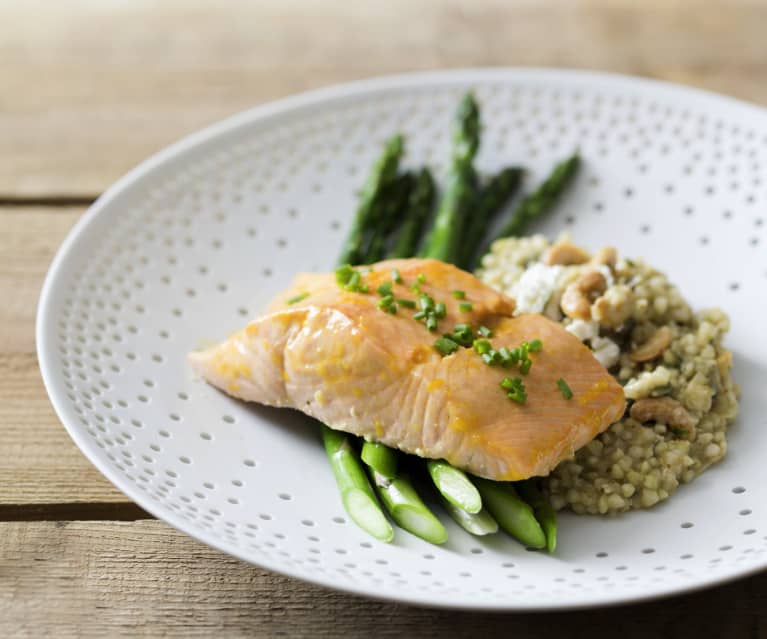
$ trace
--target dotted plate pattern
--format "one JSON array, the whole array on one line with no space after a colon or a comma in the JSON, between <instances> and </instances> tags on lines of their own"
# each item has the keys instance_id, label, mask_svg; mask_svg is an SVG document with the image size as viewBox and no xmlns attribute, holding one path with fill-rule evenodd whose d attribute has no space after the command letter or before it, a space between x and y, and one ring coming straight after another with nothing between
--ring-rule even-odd
<instances>
[{"instance_id":1,"label":"dotted plate pattern","mask_svg":"<svg viewBox=\"0 0 767 639\"><path fill-rule=\"evenodd\" d=\"M379 79L302 95L241 114L185 139L142 164L100 198L67 238L49 272L40 301L37 334L41 370L55 409L77 445L116 486L148 511L202 541L252 563L327 586L376 597L446 607L511 610L580 607L654 597L717 583L767 567L767 487L763 471L767 440L767 340L763 338L767 276L764 220L767 215L767 112L730 99L665 84L606 75L529 69L444 72ZM400 530L390 546L370 540L345 516L314 425L299 414L238 403L192 377L185 354L239 329L300 270L327 270L333 264L355 205L355 194L383 139L398 130L407 136L407 165L428 164L443 174L448 153L450 117L459 97L471 87L481 102L485 132L477 166L487 174L513 162L529 167L528 184L537 182L555 162L579 146L586 163L577 185L557 211L531 230L554 235L565 229L590 249L613 243L626 256L643 256L668 273L695 307L722 306L731 316L736 379L742 387L742 414L731 430L728 458L653 510L611 518L562 515L557 555L531 552L500 534L489 539L471 538L442 514L451 538L444 547L434 547Z\"/></svg>"}]
</instances>

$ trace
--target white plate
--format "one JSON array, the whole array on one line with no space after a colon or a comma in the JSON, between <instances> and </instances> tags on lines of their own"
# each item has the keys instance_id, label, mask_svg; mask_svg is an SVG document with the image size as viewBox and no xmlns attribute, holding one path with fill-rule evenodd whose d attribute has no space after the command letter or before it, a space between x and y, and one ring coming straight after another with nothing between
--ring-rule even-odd
<instances>
[{"instance_id":1,"label":"white plate","mask_svg":"<svg viewBox=\"0 0 767 639\"><path fill-rule=\"evenodd\" d=\"M324 585L376 597L437 606L509 610L549 609L623 602L694 589L750 573L767 567L767 484L764 471L767 433L767 341L764 336L767 259L763 248L767 165L767 113L759 108L702 92L648 81L596 74L537 70L480 70L431 73L379 79L307 94L251 110L194 135L156 155L123 178L92 206L64 243L49 272L40 301L37 336L41 369L55 409L77 445L116 486L148 511L202 541L254 564ZM528 185L537 182L555 161L579 146L586 161L583 173L561 207L532 230L553 234L565 228L589 248L616 243L625 255L643 256L669 273L696 307L719 305L731 314L735 375L743 390L742 414L731 431L728 458L658 508L614 518L562 516L557 555L532 553L502 535L486 540L471 537L446 520L451 538L444 547L434 547L400 530L390 546L372 541L346 519L314 425L295 413L244 405L191 378L185 354L242 326L298 270L330 269L355 206L355 194L383 139L398 130L407 135L407 165L445 169L450 118L460 96L471 87L481 101L484 130L477 166L487 173L512 162L531 167Z\"/></svg>"}]
</instances>

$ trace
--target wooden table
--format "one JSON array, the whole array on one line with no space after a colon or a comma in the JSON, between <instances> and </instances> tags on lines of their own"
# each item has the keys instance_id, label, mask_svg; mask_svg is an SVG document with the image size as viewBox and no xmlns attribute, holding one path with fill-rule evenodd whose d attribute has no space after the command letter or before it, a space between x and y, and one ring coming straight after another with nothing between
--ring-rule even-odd
<instances>
[{"instance_id":1,"label":"wooden table","mask_svg":"<svg viewBox=\"0 0 767 639\"><path fill-rule=\"evenodd\" d=\"M701 593L659 602L600 611L536 615L495 615L437 611L376 603L332 592L260 570L204 546L148 516L114 489L74 447L51 409L40 379L35 355L33 323L40 284L56 248L85 208L104 188L147 155L203 125L250 106L305 89L377 74L443 67L503 65L570 66L613 70L698 85L767 105L767 5L762 2L680 2L649 0L641 3L591 0L487 1L394 0L387 2L265 0L258 2L74 2L0 4L0 353L0 636L315 636L509 636L519 639L553 633L582 637L767 636L767 574Z\"/></svg>"}]
</instances>

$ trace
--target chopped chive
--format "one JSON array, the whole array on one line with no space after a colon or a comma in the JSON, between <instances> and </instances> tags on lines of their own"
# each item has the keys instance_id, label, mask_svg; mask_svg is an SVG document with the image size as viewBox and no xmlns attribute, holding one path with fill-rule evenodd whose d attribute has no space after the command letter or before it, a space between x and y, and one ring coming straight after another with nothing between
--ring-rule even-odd
<instances>
[{"instance_id":1,"label":"chopped chive","mask_svg":"<svg viewBox=\"0 0 767 639\"><path fill-rule=\"evenodd\" d=\"M369 291L369 287L362 283L362 274L347 264L336 269L335 273L336 281L340 287L345 290L353 292L366 293Z\"/></svg>"},{"instance_id":2,"label":"chopped chive","mask_svg":"<svg viewBox=\"0 0 767 639\"><path fill-rule=\"evenodd\" d=\"M421 294L419 298L419 302L420 308L424 311L426 311L434 309L434 301L429 295L425 294Z\"/></svg>"},{"instance_id":3,"label":"chopped chive","mask_svg":"<svg viewBox=\"0 0 767 639\"><path fill-rule=\"evenodd\" d=\"M396 284L402 284L403 280L399 270L395 268L396 269L392 269L391 273L392 279Z\"/></svg>"},{"instance_id":4,"label":"chopped chive","mask_svg":"<svg viewBox=\"0 0 767 639\"><path fill-rule=\"evenodd\" d=\"M542 350L543 344L541 340L536 338L532 340L529 344L529 351L532 352L538 352Z\"/></svg>"},{"instance_id":5,"label":"chopped chive","mask_svg":"<svg viewBox=\"0 0 767 639\"><path fill-rule=\"evenodd\" d=\"M411 309L415 309L416 308L416 304L414 301L406 299L398 299L397 298L396 303L400 306Z\"/></svg>"},{"instance_id":6,"label":"chopped chive","mask_svg":"<svg viewBox=\"0 0 767 639\"><path fill-rule=\"evenodd\" d=\"M336 280L339 286L346 286L354 270L348 263L336 269L335 274Z\"/></svg>"},{"instance_id":7,"label":"chopped chive","mask_svg":"<svg viewBox=\"0 0 767 639\"><path fill-rule=\"evenodd\" d=\"M455 290L451 293L455 299L465 299L466 295L464 291L460 290Z\"/></svg>"},{"instance_id":8,"label":"chopped chive","mask_svg":"<svg viewBox=\"0 0 767 639\"><path fill-rule=\"evenodd\" d=\"M419 320L425 318L426 316L426 312L424 311L419 311L412 315L413 319Z\"/></svg>"},{"instance_id":9,"label":"chopped chive","mask_svg":"<svg viewBox=\"0 0 767 639\"><path fill-rule=\"evenodd\" d=\"M519 370L522 375L527 375L529 372L532 365L532 361L528 359L525 359L520 363Z\"/></svg>"},{"instance_id":10,"label":"chopped chive","mask_svg":"<svg viewBox=\"0 0 767 639\"><path fill-rule=\"evenodd\" d=\"M460 348L459 344L458 344L448 337L444 336L437 339L434 343L434 347L441 355L445 356L449 355L454 352Z\"/></svg>"},{"instance_id":11,"label":"chopped chive","mask_svg":"<svg viewBox=\"0 0 767 639\"><path fill-rule=\"evenodd\" d=\"M421 293L421 289L419 285L417 283L412 285L411 286L410 288L412 292L419 294Z\"/></svg>"},{"instance_id":12,"label":"chopped chive","mask_svg":"<svg viewBox=\"0 0 767 639\"><path fill-rule=\"evenodd\" d=\"M517 360L514 359L513 354L511 350L504 346L498 351L501 357L501 362L503 366L507 367L515 364Z\"/></svg>"},{"instance_id":13,"label":"chopped chive","mask_svg":"<svg viewBox=\"0 0 767 639\"><path fill-rule=\"evenodd\" d=\"M308 292L304 292L288 299L286 303L289 305L295 304L307 298L310 294Z\"/></svg>"},{"instance_id":14,"label":"chopped chive","mask_svg":"<svg viewBox=\"0 0 767 639\"><path fill-rule=\"evenodd\" d=\"M524 360L528 359L529 346L529 342L523 341L520 346L520 360L524 361Z\"/></svg>"},{"instance_id":15,"label":"chopped chive","mask_svg":"<svg viewBox=\"0 0 767 639\"><path fill-rule=\"evenodd\" d=\"M392 304L385 308L385 309L388 313L392 314L396 314L397 312L397 307L393 304Z\"/></svg>"},{"instance_id":16,"label":"chopped chive","mask_svg":"<svg viewBox=\"0 0 767 639\"><path fill-rule=\"evenodd\" d=\"M517 377L513 378L506 377L500 382L500 386L506 390L510 391L519 388L523 388L523 385L521 379Z\"/></svg>"},{"instance_id":17,"label":"chopped chive","mask_svg":"<svg viewBox=\"0 0 767 639\"><path fill-rule=\"evenodd\" d=\"M379 308L384 308L393 305L394 299L392 295L386 295L376 303Z\"/></svg>"},{"instance_id":18,"label":"chopped chive","mask_svg":"<svg viewBox=\"0 0 767 639\"><path fill-rule=\"evenodd\" d=\"M429 331L433 331L437 329L437 321L436 317L432 314L429 314L426 319L426 326Z\"/></svg>"},{"instance_id":19,"label":"chopped chive","mask_svg":"<svg viewBox=\"0 0 767 639\"><path fill-rule=\"evenodd\" d=\"M386 296L392 294L392 286L391 282L385 282L380 285L376 289L379 295Z\"/></svg>"},{"instance_id":20,"label":"chopped chive","mask_svg":"<svg viewBox=\"0 0 767 639\"><path fill-rule=\"evenodd\" d=\"M473 348L478 354L483 355L493 350L489 341L485 339L476 339L473 343Z\"/></svg>"},{"instance_id":21,"label":"chopped chive","mask_svg":"<svg viewBox=\"0 0 767 639\"><path fill-rule=\"evenodd\" d=\"M480 326L478 330L479 334L487 338L492 337L492 333L491 329L490 329L485 326Z\"/></svg>"},{"instance_id":22,"label":"chopped chive","mask_svg":"<svg viewBox=\"0 0 767 639\"><path fill-rule=\"evenodd\" d=\"M459 305L459 310L462 312L470 312L474 309L473 308L472 304L468 302L464 302Z\"/></svg>"},{"instance_id":23,"label":"chopped chive","mask_svg":"<svg viewBox=\"0 0 767 639\"><path fill-rule=\"evenodd\" d=\"M422 284L425 283L426 279L424 275L421 273L419 273L416 278L418 284Z\"/></svg>"},{"instance_id":24,"label":"chopped chive","mask_svg":"<svg viewBox=\"0 0 767 639\"><path fill-rule=\"evenodd\" d=\"M491 366L499 363L498 351L492 350L488 352L481 355L482 360L487 364Z\"/></svg>"},{"instance_id":25,"label":"chopped chive","mask_svg":"<svg viewBox=\"0 0 767 639\"><path fill-rule=\"evenodd\" d=\"M472 330L469 324L459 324L454 327L451 337L454 341L456 341L461 345L465 347L472 346L475 338Z\"/></svg>"},{"instance_id":26,"label":"chopped chive","mask_svg":"<svg viewBox=\"0 0 767 639\"><path fill-rule=\"evenodd\" d=\"M557 384L563 396L566 400L570 400L573 396L572 391L566 381L562 378L557 380Z\"/></svg>"},{"instance_id":27,"label":"chopped chive","mask_svg":"<svg viewBox=\"0 0 767 639\"><path fill-rule=\"evenodd\" d=\"M436 304L434 308L434 312L438 319L439 318L444 318L446 314L446 306L445 304L440 302Z\"/></svg>"},{"instance_id":28,"label":"chopped chive","mask_svg":"<svg viewBox=\"0 0 767 639\"><path fill-rule=\"evenodd\" d=\"M519 389L514 390L507 393L507 397L517 403L522 404L526 403L527 396L525 392Z\"/></svg>"},{"instance_id":29,"label":"chopped chive","mask_svg":"<svg viewBox=\"0 0 767 639\"><path fill-rule=\"evenodd\" d=\"M521 355L519 349L517 348L512 348L510 352L511 352L512 363L516 363L521 359Z\"/></svg>"}]
</instances>

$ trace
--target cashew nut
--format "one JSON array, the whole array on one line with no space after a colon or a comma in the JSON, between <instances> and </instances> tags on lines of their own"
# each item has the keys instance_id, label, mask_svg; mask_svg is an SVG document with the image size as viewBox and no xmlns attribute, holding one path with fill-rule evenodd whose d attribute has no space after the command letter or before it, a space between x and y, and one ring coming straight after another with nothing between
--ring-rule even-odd
<instances>
[{"instance_id":1,"label":"cashew nut","mask_svg":"<svg viewBox=\"0 0 767 639\"><path fill-rule=\"evenodd\" d=\"M576 319L591 320L591 305L595 299L604 293L607 285L604 275L597 271L587 271L577 280L567 286L562 296L560 307L567 316Z\"/></svg>"},{"instance_id":2,"label":"cashew nut","mask_svg":"<svg viewBox=\"0 0 767 639\"><path fill-rule=\"evenodd\" d=\"M652 336L641 345L633 350L629 355L630 359L635 362L646 362L658 358L668 347L674 338L671 330L668 326L663 326L655 331Z\"/></svg>"},{"instance_id":3,"label":"cashew nut","mask_svg":"<svg viewBox=\"0 0 767 639\"><path fill-rule=\"evenodd\" d=\"M589 261L589 254L584 250L574 245L567 239L563 239L558 241L546 250L543 257L544 264L549 265L561 265L565 266L582 264Z\"/></svg>"},{"instance_id":4,"label":"cashew nut","mask_svg":"<svg viewBox=\"0 0 767 639\"><path fill-rule=\"evenodd\" d=\"M646 422L653 421L667 425L677 434L686 439L691 440L695 438L695 421L681 403L670 397L646 398L637 401L631 406L630 416L640 422Z\"/></svg>"},{"instance_id":5,"label":"cashew nut","mask_svg":"<svg viewBox=\"0 0 767 639\"><path fill-rule=\"evenodd\" d=\"M591 264L599 266L602 265L609 267L613 272L617 262L617 250L613 247L604 247L595 253L591 259Z\"/></svg>"},{"instance_id":6,"label":"cashew nut","mask_svg":"<svg viewBox=\"0 0 767 639\"><path fill-rule=\"evenodd\" d=\"M633 314L635 303L634 295L630 288L624 285L614 285L609 288L604 295L598 298L594 303L591 310L592 318L597 321L603 326L607 328L617 329L623 325Z\"/></svg>"}]
</instances>

